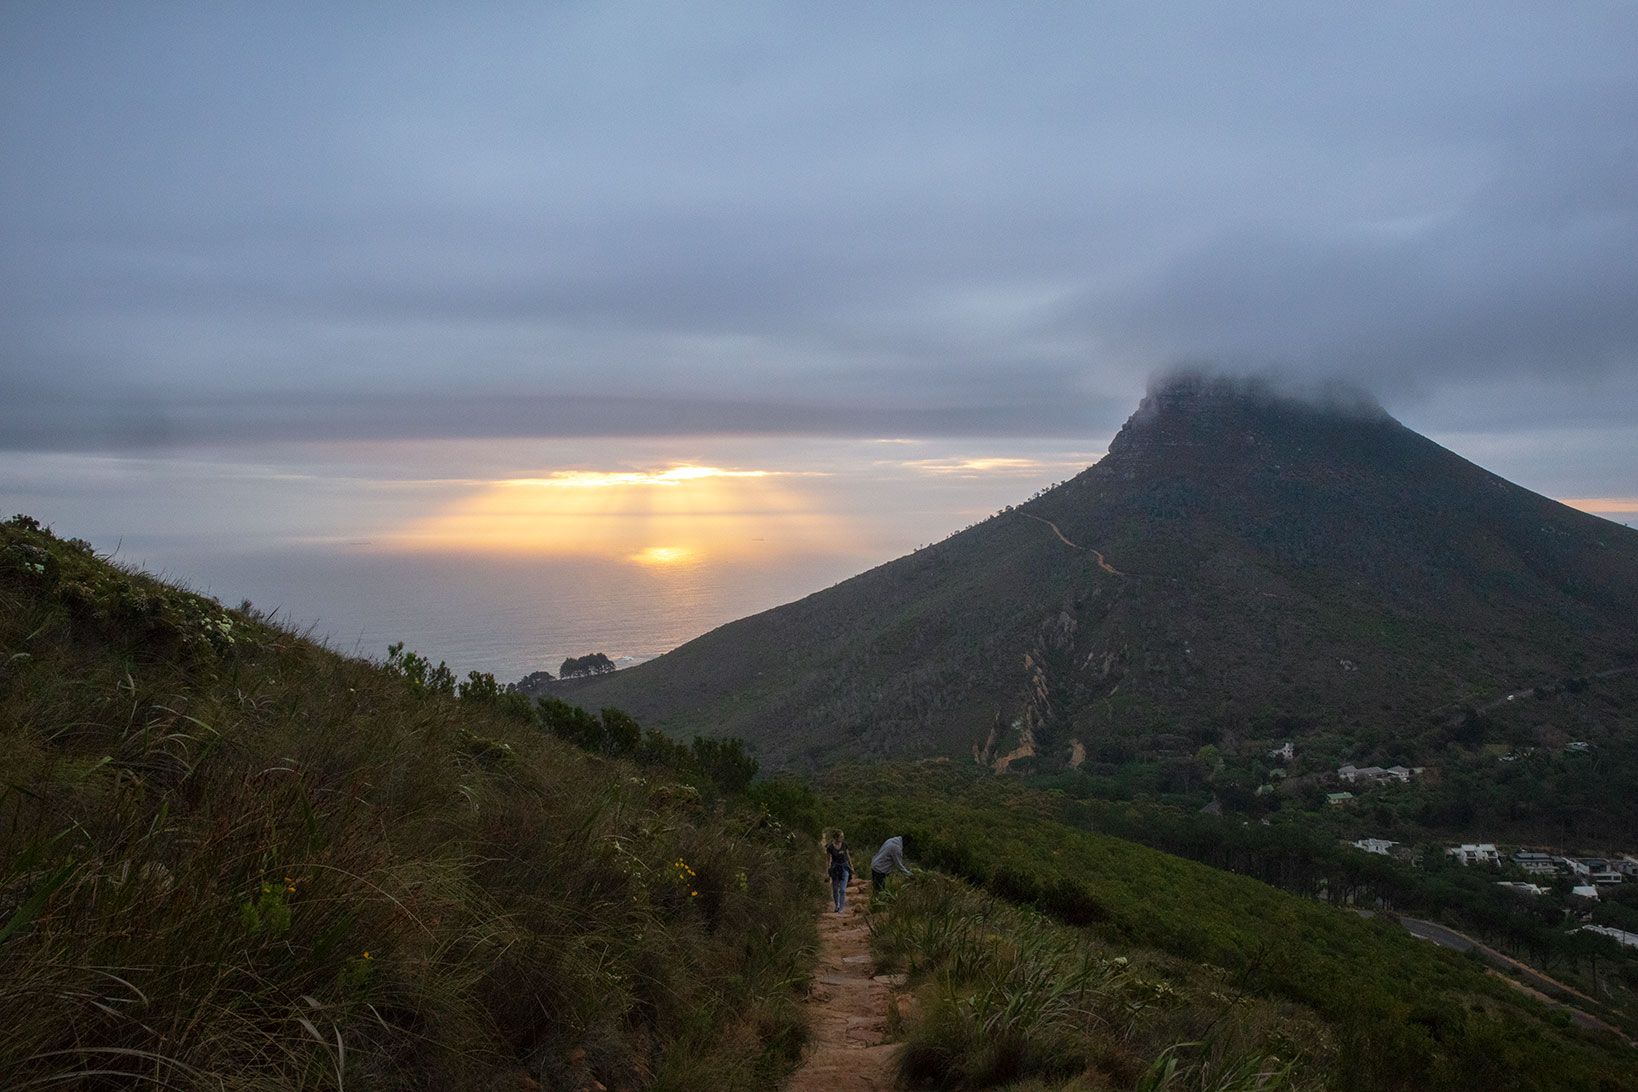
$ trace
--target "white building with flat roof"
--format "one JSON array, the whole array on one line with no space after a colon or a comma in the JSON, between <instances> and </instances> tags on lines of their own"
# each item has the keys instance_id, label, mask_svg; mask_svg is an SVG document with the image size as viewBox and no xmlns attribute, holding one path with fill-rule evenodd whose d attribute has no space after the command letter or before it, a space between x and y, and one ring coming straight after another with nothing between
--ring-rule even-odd
<instances>
[{"instance_id":1,"label":"white building with flat roof","mask_svg":"<svg viewBox=\"0 0 1638 1092\"><path fill-rule=\"evenodd\" d=\"M1585 858L1580 861L1587 869L1587 877L1597 884L1614 884L1622 882L1624 878L1623 873L1615 867L1614 863L1604 858Z\"/></svg>"},{"instance_id":2,"label":"white building with flat roof","mask_svg":"<svg viewBox=\"0 0 1638 1092\"><path fill-rule=\"evenodd\" d=\"M1528 874L1535 875L1548 875L1555 874L1558 870L1558 866L1551 855L1537 851L1520 850L1513 855L1512 862Z\"/></svg>"},{"instance_id":3,"label":"white building with flat roof","mask_svg":"<svg viewBox=\"0 0 1638 1092\"><path fill-rule=\"evenodd\" d=\"M1527 882L1513 881L1498 881L1497 885L1505 888L1534 896L1540 896L1547 893L1548 888L1542 885Z\"/></svg>"},{"instance_id":4,"label":"white building with flat roof","mask_svg":"<svg viewBox=\"0 0 1638 1092\"><path fill-rule=\"evenodd\" d=\"M1423 767L1410 768L1400 765L1385 768L1378 766L1357 767L1351 764L1338 767L1336 774L1341 781L1357 784L1378 784L1390 782L1408 783L1412 776L1423 772Z\"/></svg>"},{"instance_id":5,"label":"white building with flat roof","mask_svg":"<svg viewBox=\"0 0 1638 1092\"><path fill-rule=\"evenodd\" d=\"M1466 844L1446 848L1446 854L1454 857L1464 866L1476 864L1495 865L1500 864L1500 855L1495 845L1490 843L1481 843L1477 844Z\"/></svg>"}]
</instances>

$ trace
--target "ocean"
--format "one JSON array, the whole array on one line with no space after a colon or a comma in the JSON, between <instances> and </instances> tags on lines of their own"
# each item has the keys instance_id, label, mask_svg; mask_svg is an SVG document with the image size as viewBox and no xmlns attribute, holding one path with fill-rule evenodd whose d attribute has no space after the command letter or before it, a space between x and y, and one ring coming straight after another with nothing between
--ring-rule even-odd
<instances>
[{"instance_id":1,"label":"ocean","mask_svg":"<svg viewBox=\"0 0 1638 1092\"><path fill-rule=\"evenodd\" d=\"M272 552L150 555L136 560L151 571L234 606L245 600L305 629L340 652L380 659L395 640L436 661L443 660L462 675L476 668L508 683L540 668L555 672L564 657L600 651L625 664L652 658L729 621L803 597L870 567L871 561L832 555L727 561L682 560L660 565L578 559L388 553L342 547L297 547Z\"/></svg>"}]
</instances>

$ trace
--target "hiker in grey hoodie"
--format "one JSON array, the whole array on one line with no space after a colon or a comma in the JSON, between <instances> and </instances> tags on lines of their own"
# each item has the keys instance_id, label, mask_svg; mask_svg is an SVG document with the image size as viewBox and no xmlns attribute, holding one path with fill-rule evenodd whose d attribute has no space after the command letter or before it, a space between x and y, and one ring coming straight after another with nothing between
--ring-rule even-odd
<instances>
[{"instance_id":1,"label":"hiker in grey hoodie","mask_svg":"<svg viewBox=\"0 0 1638 1092\"><path fill-rule=\"evenodd\" d=\"M871 861L873 891L880 891L885 883L888 873L895 868L907 876L914 874L904 863L903 836L894 836L885 841Z\"/></svg>"}]
</instances>

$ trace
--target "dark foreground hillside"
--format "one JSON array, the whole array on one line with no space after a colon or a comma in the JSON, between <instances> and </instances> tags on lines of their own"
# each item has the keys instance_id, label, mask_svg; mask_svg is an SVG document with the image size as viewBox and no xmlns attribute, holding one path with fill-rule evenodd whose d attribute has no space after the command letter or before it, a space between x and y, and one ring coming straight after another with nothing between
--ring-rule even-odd
<instances>
[{"instance_id":1,"label":"dark foreground hillside","mask_svg":"<svg viewBox=\"0 0 1638 1092\"><path fill-rule=\"evenodd\" d=\"M1394 760L1430 765L1450 740L1451 719L1518 689L1573 681L1638 664L1638 533L1534 494L1479 468L1365 404L1313 406L1249 384L1185 377L1158 385L1115 438L1105 459L1066 483L945 540L797 602L721 627L653 661L608 676L559 684L562 695L590 707L614 703L662 729L720 731L754 741L767 764L822 765L841 759L944 753L1015 769L1191 760L1204 743L1261 757L1262 740L1402 741ZM1583 705L1573 739L1618 740L1638 735L1638 709ZM1563 746L1562 724L1527 725L1543 746Z\"/></svg>"},{"instance_id":2,"label":"dark foreground hillside","mask_svg":"<svg viewBox=\"0 0 1638 1092\"><path fill-rule=\"evenodd\" d=\"M402 654L396 671L335 655L262 618L118 569L20 519L0 526L0 1088L425 1089L631 1088L764 1089L776 1084L802 1044L794 991L812 955L811 892L792 839L757 812L725 804L663 772L590 757L547 736L483 677L454 688Z\"/></svg>"}]
</instances>

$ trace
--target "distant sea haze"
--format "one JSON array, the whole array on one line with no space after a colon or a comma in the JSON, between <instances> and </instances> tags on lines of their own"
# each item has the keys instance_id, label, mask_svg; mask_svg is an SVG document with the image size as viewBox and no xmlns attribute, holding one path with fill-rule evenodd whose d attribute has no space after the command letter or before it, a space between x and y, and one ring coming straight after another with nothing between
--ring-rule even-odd
<instances>
[{"instance_id":1,"label":"distant sea haze","mask_svg":"<svg viewBox=\"0 0 1638 1092\"><path fill-rule=\"evenodd\" d=\"M831 555L724 561L687 560L658 564L545 557L379 553L364 548L302 547L275 552L125 557L233 606L245 599L305 628L339 651L379 659L396 640L463 673L476 668L508 683L541 668L555 673L564 658L599 650L618 660L657 656L725 622L804 596L867 568L870 562Z\"/></svg>"}]
</instances>

